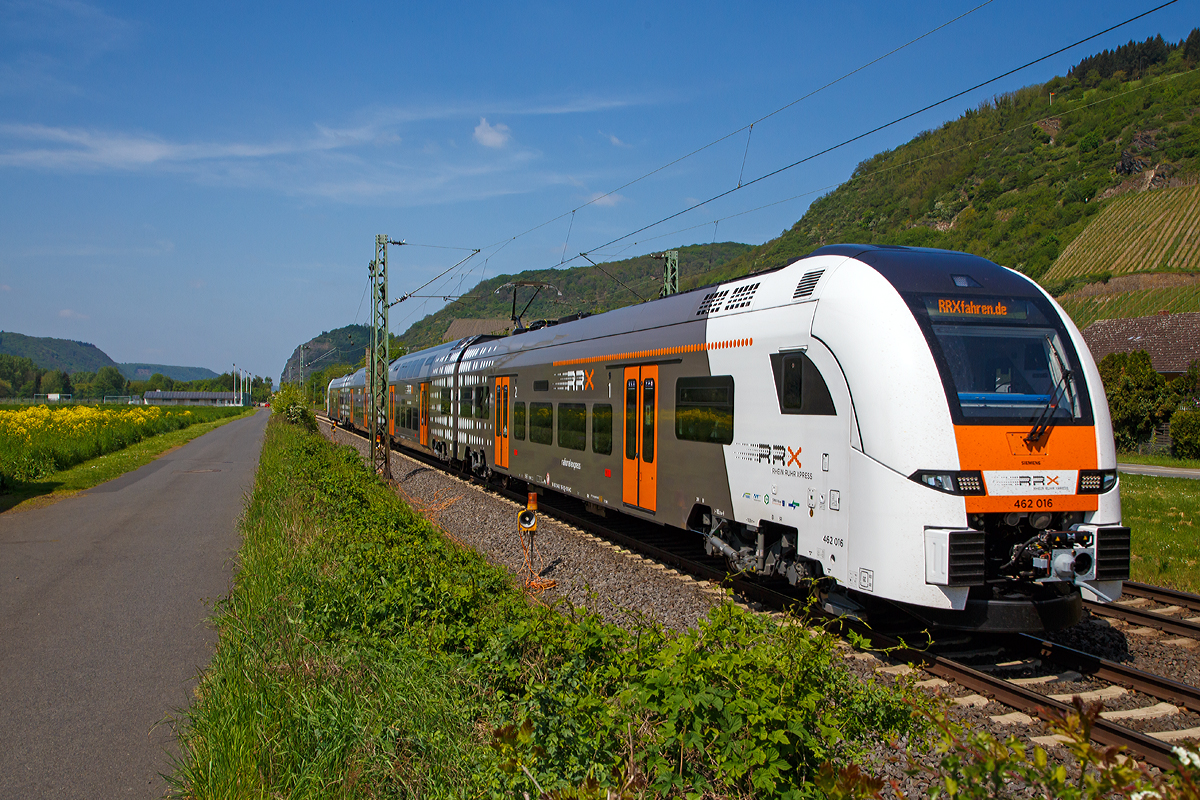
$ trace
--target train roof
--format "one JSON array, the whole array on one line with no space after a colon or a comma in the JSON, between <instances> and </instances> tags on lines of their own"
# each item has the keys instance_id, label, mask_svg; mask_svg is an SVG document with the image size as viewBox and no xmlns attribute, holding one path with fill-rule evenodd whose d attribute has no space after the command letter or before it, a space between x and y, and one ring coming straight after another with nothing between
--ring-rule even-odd
<instances>
[{"instance_id":1,"label":"train roof","mask_svg":"<svg viewBox=\"0 0 1200 800\"><path fill-rule=\"evenodd\" d=\"M1019 273L981 257L968 253L931 248L884 245L839 244L820 247L801 260L822 256L845 256L869 265L890 282L897 291L902 293L952 291L968 294L999 294L1009 296L1036 296L1040 293L1032 281Z\"/></svg>"},{"instance_id":2,"label":"train roof","mask_svg":"<svg viewBox=\"0 0 1200 800\"><path fill-rule=\"evenodd\" d=\"M780 303L795 301L803 295L800 287L778 279L777 275L794 266L806 274L802 284L821 267L804 263L824 257L852 258L875 269L901 294L952 291L959 294L1027 297L1041 294L1035 284L1025 276L973 254L930 248L852 243L823 246L790 263L707 286L594 315L570 317L504 337L476 335L395 358L389 369L389 380L410 380L432 377L441 366L463 355L468 360L488 354L534 350L550 345L602 338L633 330L644 330L694 322L731 312L731 304L710 306L708 300L722 289L747 290L750 299L761 284L765 284L757 300ZM331 388L365 385L365 368L332 382ZM817 275L803 296L819 300L821 280ZM837 266L822 267L827 273Z\"/></svg>"}]
</instances>

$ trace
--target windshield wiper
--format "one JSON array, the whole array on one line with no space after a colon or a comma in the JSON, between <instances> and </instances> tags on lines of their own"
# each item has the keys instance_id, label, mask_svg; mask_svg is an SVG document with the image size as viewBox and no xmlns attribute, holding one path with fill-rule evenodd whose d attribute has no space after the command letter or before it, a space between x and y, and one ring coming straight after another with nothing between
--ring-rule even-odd
<instances>
[{"instance_id":1,"label":"windshield wiper","mask_svg":"<svg viewBox=\"0 0 1200 800\"><path fill-rule=\"evenodd\" d=\"M1054 414L1058 407L1059 400L1064 396L1068 396L1073 408L1075 402L1073 394L1070 390L1072 373L1063 363L1060 355L1052 340L1047 336L1047 343L1059 367L1062 376L1055 386L1048 401L1044 407L1030 432L1023 440L1032 447L1045 436L1055 423Z\"/></svg>"}]
</instances>

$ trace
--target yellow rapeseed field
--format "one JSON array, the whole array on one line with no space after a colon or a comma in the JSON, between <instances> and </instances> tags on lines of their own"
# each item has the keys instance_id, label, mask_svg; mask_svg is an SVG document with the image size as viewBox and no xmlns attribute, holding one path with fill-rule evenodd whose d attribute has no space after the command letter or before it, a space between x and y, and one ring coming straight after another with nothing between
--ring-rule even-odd
<instances>
[{"instance_id":1,"label":"yellow rapeseed field","mask_svg":"<svg viewBox=\"0 0 1200 800\"><path fill-rule=\"evenodd\" d=\"M0 488L19 482L39 479L58 471L98 456L121 449L148 437L225 415L233 410L206 408L197 410L151 406L99 406L71 405L56 407L38 405L15 410L0 410Z\"/></svg>"}]
</instances>

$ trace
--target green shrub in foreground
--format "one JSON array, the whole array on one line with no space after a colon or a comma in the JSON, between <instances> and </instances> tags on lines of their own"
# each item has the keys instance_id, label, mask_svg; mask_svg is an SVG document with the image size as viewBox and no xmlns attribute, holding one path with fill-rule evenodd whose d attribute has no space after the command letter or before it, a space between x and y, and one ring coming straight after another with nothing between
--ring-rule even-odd
<instances>
[{"instance_id":1,"label":"green shrub in foreground","mask_svg":"<svg viewBox=\"0 0 1200 800\"><path fill-rule=\"evenodd\" d=\"M811 780L822 761L850 759L871 738L901 734L913 729L912 711L894 691L851 678L833 657L830 637L723 605L696 630L677 635L649 625L613 626L584 611L530 605L506 572L451 544L369 473L356 453L274 419L269 427L256 484L247 510L237 583L216 614L222 638L184 726L178 788L191 796L516 796L636 778L651 794L812 795Z\"/></svg>"}]
</instances>

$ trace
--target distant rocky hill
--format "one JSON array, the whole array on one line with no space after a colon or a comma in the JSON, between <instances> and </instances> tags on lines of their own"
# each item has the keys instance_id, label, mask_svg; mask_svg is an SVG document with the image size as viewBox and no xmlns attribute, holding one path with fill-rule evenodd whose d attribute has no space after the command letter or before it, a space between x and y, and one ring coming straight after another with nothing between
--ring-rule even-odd
<instances>
[{"instance_id":1,"label":"distant rocky hill","mask_svg":"<svg viewBox=\"0 0 1200 800\"><path fill-rule=\"evenodd\" d=\"M108 355L91 343L47 337L33 337L11 332L0 332L0 353L31 359L39 367L44 369L65 371L72 374L76 372L95 372L106 366L120 367Z\"/></svg>"},{"instance_id":2,"label":"distant rocky hill","mask_svg":"<svg viewBox=\"0 0 1200 800\"><path fill-rule=\"evenodd\" d=\"M129 380L147 380L154 374L158 373L177 381L188 381L209 379L218 377L217 373L208 368L157 364L135 363L120 363L118 366L122 374Z\"/></svg>"},{"instance_id":3,"label":"distant rocky hill","mask_svg":"<svg viewBox=\"0 0 1200 800\"><path fill-rule=\"evenodd\" d=\"M371 329L366 325L353 324L322 333L300 346L308 348L304 351L305 378L314 370L321 370L336 364L356 364L364 359L365 349L371 342ZM286 361L281 378L281 384L300 381L300 347L297 347ZM337 354L331 354L331 350L336 350ZM312 364L312 371L307 367Z\"/></svg>"}]
</instances>

